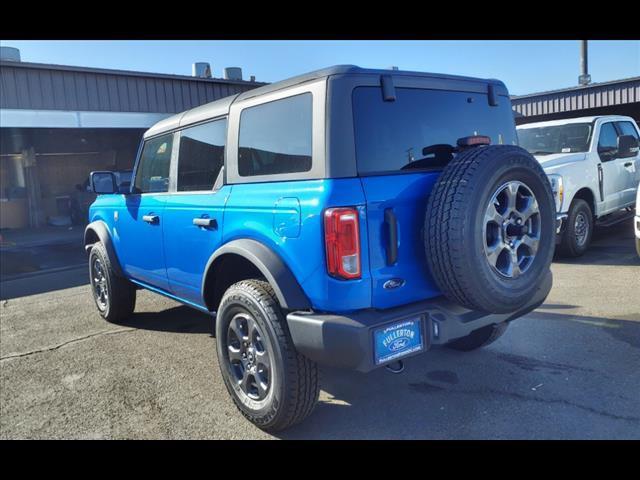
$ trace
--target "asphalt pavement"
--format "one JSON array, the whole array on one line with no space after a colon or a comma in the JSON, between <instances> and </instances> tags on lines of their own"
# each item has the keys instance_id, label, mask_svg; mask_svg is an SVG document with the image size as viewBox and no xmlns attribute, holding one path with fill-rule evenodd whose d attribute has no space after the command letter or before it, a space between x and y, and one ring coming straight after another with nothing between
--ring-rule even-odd
<instances>
[{"instance_id":1,"label":"asphalt pavement","mask_svg":"<svg viewBox=\"0 0 640 480\"><path fill-rule=\"evenodd\" d=\"M112 438L323 439L499 439L640 438L640 261L634 251L632 223L598 231L592 249L580 260L557 260L553 265L554 287L543 307L512 323L505 336L487 348L467 353L440 348L407 360L404 374L394 375L383 369L366 374L323 368L320 402L306 422L274 436L255 428L236 411L220 378L210 317L146 291L139 292L136 312L124 325L109 325L98 316L88 287L86 266L0 282L3 300L0 305L0 438Z\"/></svg>"}]
</instances>

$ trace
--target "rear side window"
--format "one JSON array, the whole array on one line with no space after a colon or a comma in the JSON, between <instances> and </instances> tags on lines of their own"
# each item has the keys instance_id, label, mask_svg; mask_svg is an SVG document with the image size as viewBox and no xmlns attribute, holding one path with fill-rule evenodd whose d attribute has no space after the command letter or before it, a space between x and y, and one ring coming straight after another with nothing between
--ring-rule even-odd
<instances>
[{"instance_id":1,"label":"rear side window","mask_svg":"<svg viewBox=\"0 0 640 480\"><path fill-rule=\"evenodd\" d=\"M138 193L168 192L170 164L173 141L173 133L149 139L145 142L139 163L135 179L135 191Z\"/></svg>"},{"instance_id":2,"label":"rear side window","mask_svg":"<svg viewBox=\"0 0 640 480\"><path fill-rule=\"evenodd\" d=\"M181 133L178 166L177 191L192 191L211 190L224 163L224 155L226 131L226 118L185 129Z\"/></svg>"},{"instance_id":3,"label":"rear side window","mask_svg":"<svg viewBox=\"0 0 640 480\"><path fill-rule=\"evenodd\" d=\"M311 92L244 109L241 114L239 137L238 168L240 177L293 173L310 171L312 165L312 97Z\"/></svg>"},{"instance_id":4,"label":"rear side window","mask_svg":"<svg viewBox=\"0 0 640 480\"><path fill-rule=\"evenodd\" d=\"M360 174L388 172L418 168L442 167L451 157L451 147L455 147L458 138L475 135L490 136L492 144L517 144L514 120L509 100L499 96L499 106L489 106L486 94L450 91L404 88L396 88L396 101L384 101L380 87L357 87L353 93L353 105L357 166Z\"/></svg>"}]
</instances>

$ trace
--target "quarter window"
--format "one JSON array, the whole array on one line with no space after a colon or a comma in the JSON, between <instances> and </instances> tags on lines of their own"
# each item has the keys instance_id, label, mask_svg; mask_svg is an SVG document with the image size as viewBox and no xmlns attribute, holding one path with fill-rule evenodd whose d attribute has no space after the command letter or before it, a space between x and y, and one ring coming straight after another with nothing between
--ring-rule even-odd
<instances>
[{"instance_id":1,"label":"quarter window","mask_svg":"<svg viewBox=\"0 0 640 480\"><path fill-rule=\"evenodd\" d=\"M173 133L171 133L147 140L144 145L135 179L135 189L136 193L168 192L170 164L173 141Z\"/></svg>"},{"instance_id":2,"label":"quarter window","mask_svg":"<svg viewBox=\"0 0 640 480\"><path fill-rule=\"evenodd\" d=\"M242 111L240 121L238 167L240 177L282 174L310 171L312 165L312 97L311 92L248 108Z\"/></svg>"},{"instance_id":3,"label":"quarter window","mask_svg":"<svg viewBox=\"0 0 640 480\"><path fill-rule=\"evenodd\" d=\"M211 190L224 163L224 156L226 129L226 120L218 120L186 129L181 132L178 166L177 191L190 191Z\"/></svg>"}]
</instances>

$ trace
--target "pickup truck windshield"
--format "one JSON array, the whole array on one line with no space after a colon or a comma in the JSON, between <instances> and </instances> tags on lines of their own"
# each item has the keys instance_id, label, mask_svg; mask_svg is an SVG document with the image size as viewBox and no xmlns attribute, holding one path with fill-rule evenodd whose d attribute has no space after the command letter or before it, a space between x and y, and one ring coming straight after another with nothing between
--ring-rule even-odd
<instances>
[{"instance_id":1,"label":"pickup truck windshield","mask_svg":"<svg viewBox=\"0 0 640 480\"><path fill-rule=\"evenodd\" d=\"M492 144L516 145L515 125L510 100L500 95L497 106L489 106L487 94L456 91L409 88L396 88L396 101L384 101L380 87L356 87L352 96L354 120L357 167L360 174L372 174L416 169L443 168L451 157L458 138L476 135L485 135L490 137Z\"/></svg>"},{"instance_id":2,"label":"pickup truck windshield","mask_svg":"<svg viewBox=\"0 0 640 480\"><path fill-rule=\"evenodd\" d=\"M589 148L589 143L592 129L592 125L588 123L576 123L570 124L542 127L528 128L518 128L519 145L534 155L543 155L561 153L586 152Z\"/></svg>"}]
</instances>

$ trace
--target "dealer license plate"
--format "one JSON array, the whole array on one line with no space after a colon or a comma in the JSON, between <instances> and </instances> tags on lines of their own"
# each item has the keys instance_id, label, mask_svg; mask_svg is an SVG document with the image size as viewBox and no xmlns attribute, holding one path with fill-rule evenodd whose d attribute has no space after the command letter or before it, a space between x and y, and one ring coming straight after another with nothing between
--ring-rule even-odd
<instances>
[{"instance_id":1,"label":"dealer license plate","mask_svg":"<svg viewBox=\"0 0 640 480\"><path fill-rule=\"evenodd\" d=\"M374 330L374 352L376 364L380 364L403 357L424 349L422 329L422 322L421 318L414 318L412 319L406 319Z\"/></svg>"}]
</instances>

